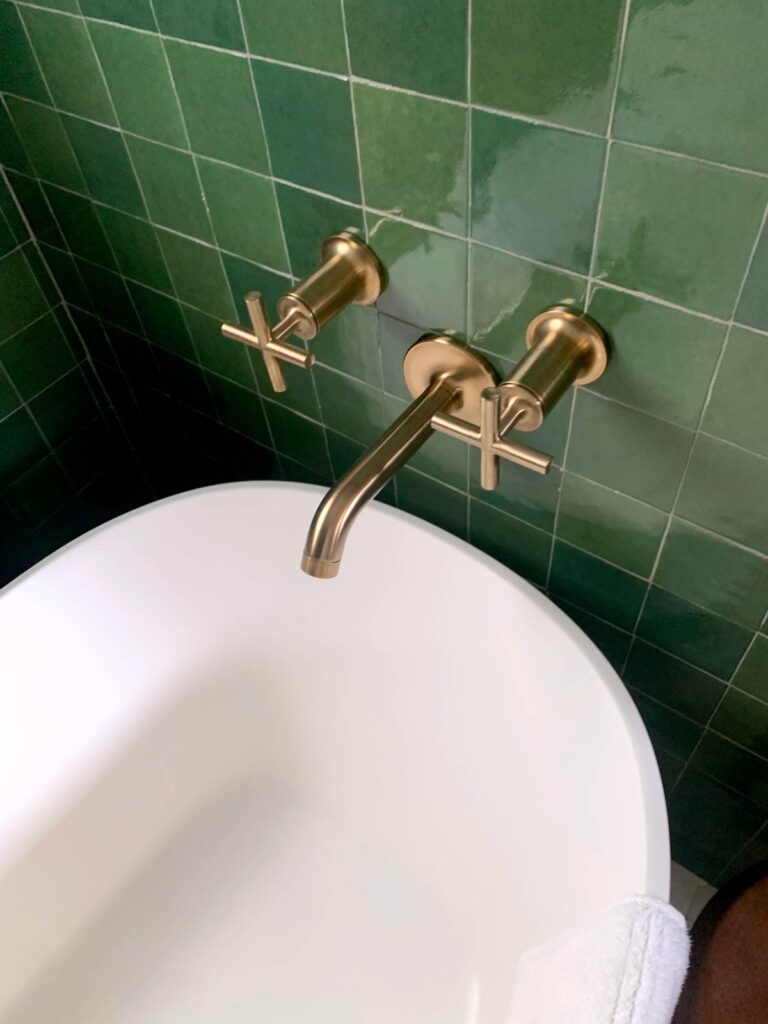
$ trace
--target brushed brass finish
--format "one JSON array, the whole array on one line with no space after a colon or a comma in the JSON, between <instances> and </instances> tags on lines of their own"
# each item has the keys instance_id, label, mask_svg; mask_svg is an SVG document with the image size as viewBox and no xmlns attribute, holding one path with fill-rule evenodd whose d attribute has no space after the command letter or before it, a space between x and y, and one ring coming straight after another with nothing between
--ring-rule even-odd
<instances>
[{"instance_id":1,"label":"brushed brass finish","mask_svg":"<svg viewBox=\"0 0 768 1024\"><path fill-rule=\"evenodd\" d=\"M284 343L283 338L293 334L305 342L314 338L320 329L350 304L370 305L376 300L385 286L385 272L377 257L367 244L349 231L326 238L321 247L321 266L278 300L279 322L271 328L261 294L253 291L245 297L253 330L226 322L221 327L223 336L260 349L271 384L275 392L285 392L286 384L279 361L285 361L303 368L312 368L316 358L304 350Z\"/></svg>"},{"instance_id":2,"label":"brushed brass finish","mask_svg":"<svg viewBox=\"0 0 768 1024\"><path fill-rule=\"evenodd\" d=\"M448 375L461 386L461 405L459 410L461 418L471 423L478 423L482 392L488 387L493 387L497 382L498 378L491 364L482 356L447 336L433 333L422 336L406 353L403 365L404 379L413 398L419 397L436 377Z\"/></svg>"}]
</instances>

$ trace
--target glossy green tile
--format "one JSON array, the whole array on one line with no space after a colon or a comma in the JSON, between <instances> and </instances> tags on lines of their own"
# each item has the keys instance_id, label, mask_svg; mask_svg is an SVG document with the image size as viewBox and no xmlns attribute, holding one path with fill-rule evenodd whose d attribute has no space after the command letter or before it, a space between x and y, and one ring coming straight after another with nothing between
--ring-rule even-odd
<instances>
[{"instance_id":1,"label":"glossy green tile","mask_svg":"<svg viewBox=\"0 0 768 1024\"><path fill-rule=\"evenodd\" d=\"M655 577L655 583L676 594L744 625L755 628L760 625L768 607L768 558L762 557L699 528L673 518L664 546Z\"/></svg>"},{"instance_id":2,"label":"glossy green tile","mask_svg":"<svg viewBox=\"0 0 768 1024\"><path fill-rule=\"evenodd\" d=\"M274 64L253 61L253 68L275 177L282 178L356 203L360 201L359 175L356 155L350 87L347 81Z\"/></svg>"},{"instance_id":3,"label":"glossy green tile","mask_svg":"<svg viewBox=\"0 0 768 1024\"><path fill-rule=\"evenodd\" d=\"M635 640L623 676L627 685L701 724L706 724L725 691L725 683L718 679L640 640Z\"/></svg>"},{"instance_id":4,"label":"glossy green tile","mask_svg":"<svg viewBox=\"0 0 768 1024\"><path fill-rule=\"evenodd\" d=\"M682 773L685 763L682 759L673 756L663 751L655 751L657 763L661 777L663 787L666 798L669 799L672 791Z\"/></svg>"},{"instance_id":5,"label":"glossy green tile","mask_svg":"<svg viewBox=\"0 0 768 1024\"><path fill-rule=\"evenodd\" d=\"M689 757L703 733L703 727L684 716L635 691L629 691L639 711L657 753L663 752L684 760Z\"/></svg>"},{"instance_id":6,"label":"glossy green tile","mask_svg":"<svg viewBox=\"0 0 768 1024\"><path fill-rule=\"evenodd\" d=\"M768 638L757 635L745 657L741 663L733 679L733 685L768 704Z\"/></svg>"},{"instance_id":7,"label":"glossy green tile","mask_svg":"<svg viewBox=\"0 0 768 1024\"><path fill-rule=\"evenodd\" d=\"M768 460L701 434L696 441L677 507L678 514L683 518L768 554L768 519L765 514L768 503Z\"/></svg>"},{"instance_id":8,"label":"glossy green tile","mask_svg":"<svg viewBox=\"0 0 768 1024\"><path fill-rule=\"evenodd\" d=\"M248 62L246 58L176 42L166 42L166 48L192 148L196 153L259 172L267 172L267 160L263 134Z\"/></svg>"},{"instance_id":9,"label":"glossy green tile","mask_svg":"<svg viewBox=\"0 0 768 1024\"><path fill-rule=\"evenodd\" d=\"M350 306L323 328L311 345L319 361L326 365L349 374L378 388L382 387L381 370L379 354L378 317L373 309L357 306Z\"/></svg>"},{"instance_id":10,"label":"glossy green tile","mask_svg":"<svg viewBox=\"0 0 768 1024\"><path fill-rule=\"evenodd\" d=\"M581 307L586 293L586 281L559 271L542 267L520 258L473 243L470 247L470 276L472 323L470 328L473 346L516 360L525 354L525 332L530 320L548 306L558 304L567 304Z\"/></svg>"},{"instance_id":11,"label":"glossy green tile","mask_svg":"<svg viewBox=\"0 0 768 1024\"><path fill-rule=\"evenodd\" d=\"M615 136L724 163L768 171L768 142L764 133L755 130L755 120L768 92L768 53L763 41L768 37L768 14L761 3L747 3L724 7L701 0L682 0L661 4L651 0L640 0L632 5L624 50L614 129Z\"/></svg>"},{"instance_id":12,"label":"glossy green tile","mask_svg":"<svg viewBox=\"0 0 768 1024\"><path fill-rule=\"evenodd\" d=\"M423 332L416 327L379 313L379 328L382 370L385 390L390 394L410 402L411 396L404 379L403 362L406 352L419 338Z\"/></svg>"},{"instance_id":13,"label":"glossy green tile","mask_svg":"<svg viewBox=\"0 0 768 1024\"><path fill-rule=\"evenodd\" d=\"M725 335L725 326L633 296L598 287L591 297L589 311L612 338L610 362L604 376L592 386L592 390L623 402L650 414L693 429L697 424Z\"/></svg>"},{"instance_id":14,"label":"glossy green tile","mask_svg":"<svg viewBox=\"0 0 768 1024\"><path fill-rule=\"evenodd\" d=\"M201 195L193 158L189 154L137 138L129 138L127 142L141 188L147 204L151 220L159 226L167 227L186 235L210 242L213 238L206 208Z\"/></svg>"},{"instance_id":15,"label":"glossy green tile","mask_svg":"<svg viewBox=\"0 0 768 1024\"><path fill-rule=\"evenodd\" d=\"M314 272L320 261L321 244L326 237L347 229L364 238L362 209L280 183L275 184L292 272L300 278Z\"/></svg>"},{"instance_id":16,"label":"glossy green tile","mask_svg":"<svg viewBox=\"0 0 768 1024\"><path fill-rule=\"evenodd\" d=\"M651 587L637 630L639 636L719 678L728 679L738 664L752 636L750 631L670 593L658 587Z\"/></svg>"},{"instance_id":17,"label":"glossy green tile","mask_svg":"<svg viewBox=\"0 0 768 1024\"><path fill-rule=\"evenodd\" d=\"M731 687L727 692L712 720L711 729L737 742L763 757L768 758L768 704Z\"/></svg>"},{"instance_id":18,"label":"glossy green tile","mask_svg":"<svg viewBox=\"0 0 768 1024\"><path fill-rule=\"evenodd\" d=\"M81 10L84 15L91 17L119 23L128 26L153 31L157 28L151 10L149 0L79 0Z\"/></svg>"},{"instance_id":19,"label":"glossy green tile","mask_svg":"<svg viewBox=\"0 0 768 1024\"><path fill-rule=\"evenodd\" d=\"M116 124L112 105L85 23L82 19L23 6L21 13L37 57L56 106L63 110L106 124Z\"/></svg>"},{"instance_id":20,"label":"glossy green tile","mask_svg":"<svg viewBox=\"0 0 768 1024\"><path fill-rule=\"evenodd\" d=\"M498 487L493 491L484 491L480 485L480 458L477 449L471 448L470 453L470 494L480 500L542 529L553 531L558 495L561 484L561 471L553 467L548 474L541 476L505 460L500 461Z\"/></svg>"},{"instance_id":21,"label":"glossy green tile","mask_svg":"<svg viewBox=\"0 0 768 1024\"><path fill-rule=\"evenodd\" d=\"M289 481L307 483L322 487L328 487L332 482L332 478L327 474L302 465L282 454L279 459L282 470L281 478Z\"/></svg>"},{"instance_id":22,"label":"glossy green tile","mask_svg":"<svg viewBox=\"0 0 768 1024\"><path fill-rule=\"evenodd\" d=\"M361 77L424 93L460 100L466 99L467 0L346 0L346 19L352 72Z\"/></svg>"},{"instance_id":23,"label":"glossy green tile","mask_svg":"<svg viewBox=\"0 0 768 1024\"><path fill-rule=\"evenodd\" d=\"M468 447L460 441L435 431L432 436L408 461L409 466L466 493L467 485L468 459ZM388 425L393 422L406 411L409 403L391 396L386 396L386 405L388 416Z\"/></svg>"},{"instance_id":24,"label":"glossy green tile","mask_svg":"<svg viewBox=\"0 0 768 1024\"><path fill-rule=\"evenodd\" d=\"M146 211L122 135L117 131L95 125L78 118L66 117L65 127L90 193L95 199L113 207L138 216L146 216Z\"/></svg>"},{"instance_id":25,"label":"glossy green tile","mask_svg":"<svg viewBox=\"0 0 768 1024\"><path fill-rule=\"evenodd\" d=\"M557 599L556 603L591 640L601 651L616 671L620 671L624 665L631 640L631 635L585 612L568 602Z\"/></svg>"},{"instance_id":26,"label":"glossy green tile","mask_svg":"<svg viewBox=\"0 0 768 1024\"><path fill-rule=\"evenodd\" d=\"M584 273L589 270L598 200L603 169L605 144L602 140L475 110L472 115L473 149L472 172L472 238L516 253Z\"/></svg>"},{"instance_id":27,"label":"glossy green tile","mask_svg":"<svg viewBox=\"0 0 768 1024\"><path fill-rule=\"evenodd\" d=\"M398 473L396 478L398 507L462 539L467 538L468 507L467 493L458 491L406 467Z\"/></svg>"},{"instance_id":28,"label":"glossy green tile","mask_svg":"<svg viewBox=\"0 0 768 1024\"><path fill-rule=\"evenodd\" d=\"M58 511L67 500L74 494L74 490L55 455L49 455L42 459L18 480L4 490L7 503L17 517L26 527L33 528L39 526L48 517Z\"/></svg>"},{"instance_id":29,"label":"glossy green tile","mask_svg":"<svg viewBox=\"0 0 768 1024\"><path fill-rule=\"evenodd\" d=\"M161 32L166 35L182 39L211 44L223 49L244 50L244 42L238 9L237 0L208 0L204 3L190 4L182 0L154 0L154 9Z\"/></svg>"},{"instance_id":30,"label":"glossy green tile","mask_svg":"<svg viewBox=\"0 0 768 1024\"><path fill-rule=\"evenodd\" d=\"M672 507L693 439L691 432L601 398L586 391L578 390L576 400L567 468L573 472L664 510Z\"/></svg>"},{"instance_id":31,"label":"glossy green tile","mask_svg":"<svg viewBox=\"0 0 768 1024\"><path fill-rule=\"evenodd\" d=\"M70 250L77 255L112 270L117 270L117 264L98 216L95 204L88 198L51 186L46 186L45 193L47 200Z\"/></svg>"},{"instance_id":32,"label":"glossy green tile","mask_svg":"<svg viewBox=\"0 0 768 1024\"><path fill-rule=\"evenodd\" d=\"M82 371L75 369L47 388L45 392L30 401L29 408L51 446L55 447L71 436L98 415L98 407Z\"/></svg>"},{"instance_id":33,"label":"glossy green tile","mask_svg":"<svg viewBox=\"0 0 768 1024\"><path fill-rule=\"evenodd\" d=\"M186 138L161 41L159 37L141 32L134 32L110 25L94 23L90 28L91 36L104 73L120 126L125 130L161 142L182 147L186 146Z\"/></svg>"},{"instance_id":34,"label":"glossy green tile","mask_svg":"<svg viewBox=\"0 0 768 1024\"><path fill-rule=\"evenodd\" d=\"M85 183L73 150L59 115L48 107L7 96L5 100L16 130L34 171L39 177L71 189L84 191Z\"/></svg>"},{"instance_id":35,"label":"glossy green tile","mask_svg":"<svg viewBox=\"0 0 768 1024\"><path fill-rule=\"evenodd\" d=\"M314 378L314 374L294 365L282 364L287 388L284 393L276 393L271 386L262 356L253 348L248 348L248 354L261 394L276 404L284 406L307 417L317 421L322 420Z\"/></svg>"},{"instance_id":36,"label":"glossy green tile","mask_svg":"<svg viewBox=\"0 0 768 1024\"><path fill-rule=\"evenodd\" d=\"M134 388L140 382L154 388L161 389L163 384L158 365L154 355L154 346L144 339L114 326L109 325L107 329L110 347L116 359L118 371L129 377Z\"/></svg>"},{"instance_id":37,"label":"glossy green tile","mask_svg":"<svg viewBox=\"0 0 768 1024\"><path fill-rule=\"evenodd\" d=\"M279 214L273 183L265 178L246 171L201 159L198 165L211 220L218 245L224 249L281 271L287 271L288 267L283 240Z\"/></svg>"},{"instance_id":38,"label":"glossy green tile","mask_svg":"<svg viewBox=\"0 0 768 1024\"><path fill-rule=\"evenodd\" d=\"M651 572L667 522L667 515L645 504L583 478L568 473L564 475L558 520L558 536L568 542L646 578Z\"/></svg>"},{"instance_id":39,"label":"glossy green tile","mask_svg":"<svg viewBox=\"0 0 768 1024\"><path fill-rule=\"evenodd\" d=\"M75 265L90 298L92 306L101 318L136 333L141 333L141 327L125 283L120 275L78 259Z\"/></svg>"},{"instance_id":40,"label":"glossy green tile","mask_svg":"<svg viewBox=\"0 0 768 1024\"><path fill-rule=\"evenodd\" d=\"M768 229L764 228L759 243L754 254L750 270L739 303L736 314L736 319L741 323L758 328L764 331L768 331L768 293L765 287L765 282L768 277Z\"/></svg>"},{"instance_id":41,"label":"glossy green tile","mask_svg":"<svg viewBox=\"0 0 768 1024\"><path fill-rule=\"evenodd\" d=\"M158 231L158 236L178 298L220 319L233 319L235 312L220 257L216 250L195 241L164 231Z\"/></svg>"},{"instance_id":42,"label":"glossy green tile","mask_svg":"<svg viewBox=\"0 0 768 1024\"><path fill-rule=\"evenodd\" d=\"M70 308L77 307L82 310L92 311L93 304L73 257L69 254L42 244L40 249L60 289L65 301L70 304Z\"/></svg>"},{"instance_id":43,"label":"glossy green tile","mask_svg":"<svg viewBox=\"0 0 768 1024\"><path fill-rule=\"evenodd\" d=\"M0 161L9 169L13 169L25 173L32 173L32 168L20 140L19 135L5 107L0 104ZM6 102L11 101L12 97L6 96Z\"/></svg>"},{"instance_id":44,"label":"glossy green tile","mask_svg":"<svg viewBox=\"0 0 768 1024\"><path fill-rule=\"evenodd\" d=\"M23 212L23 218L16 208L10 192L0 193L0 206L10 227L13 231L18 243L26 241L31 235L39 241L66 248L66 244L52 213L44 190L39 180L8 170L8 180L18 203Z\"/></svg>"},{"instance_id":45,"label":"glossy green tile","mask_svg":"<svg viewBox=\"0 0 768 1024\"><path fill-rule=\"evenodd\" d=\"M322 425L273 402L265 402L265 407L276 450L297 462L321 473L330 474L331 470L324 429Z\"/></svg>"},{"instance_id":46,"label":"glossy green tile","mask_svg":"<svg viewBox=\"0 0 768 1024\"><path fill-rule=\"evenodd\" d=\"M467 246L464 242L402 223L382 218L370 224L370 242L388 272L389 284L378 302L378 308L384 313L410 323L421 325L424 329L464 331L466 323Z\"/></svg>"},{"instance_id":47,"label":"glossy green tile","mask_svg":"<svg viewBox=\"0 0 768 1024\"><path fill-rule=\"evenodd\" d=\"M316 368L314 372L323 420L328 427L364 444L371 444L388 427L391 421L386 405L384 392L364 383L342 375L321 366Z\"/></svg>"},{"instance_id":48,"label":"glossy green tile","mask_svg":"<svg viewBox=\"0 0 768 1024\"><path fill-rule=\"evenodd\" d=\"M609 281L677 303L688 308L724 318L730 317L768 194L768 181L679 157L642 150L619 144L611 149L598 243L597 272Z\"/></svg>"},{"instance_id":49,"label":"glossy green tile","mask_svg":"<svg viewBox=\"0 0 768 1024\"><path fill-rule=\"evenodd\" d=\"M154 228L145 221L107 207L97 207L97 213L100 221L123 276L131 278L156 289L167 291L171 290L170 280Z\"/></svg>"},{"instance_id":50,"label":"glossy green tile","mask_svg":"<svg viewBox=\"0 0 768 1024\"><path fill-rule=\"evenodd\" d=\"M14 93L43 102L50 102L49 92L41 75L15 4L4 3L0 5L0 36L3 40L4 52L13 56L3 60L0 64L0 91Z\"/></svg>"},{"instance_id":51,"label":"glossy green tile","mask_svg":"<svg viewBox=\"0 0 768 1024\"><path fill-rule=\"evenodd\" d=\"M546 579L551 549L552 539L550 535L471 497L469 504L469 542L523 577L539 585L543 585Z\"/></svg>"},{"instance_id":52,"label":"glossy green tile","mask_svg":"<svg viewBox=\"0 0 768 1024\"><path fill-rule=\"evenodd\" d=\"M715 779L752 800L764 808L768 807L768 761L754 754L708 730L704 735L691 760L691 767Z\"/></svg>"},{"instance_id":53,"label":"glossy green tile","mask_svg":"<svg viewBox=\"0 0 768 1024\"><path fill-rule=\"evenodd\" d=\"M278 6L269 0L240 0L249 52L273 59L337 73L347 73L347 65L342 8L335 0L282 0Z\"/></svg>"},{"instance_id":54,"label":"glossy green tile","mask_svg":"<svg viewBox=\"0 0 768 1024\"><path fill-rule=\"evenodd\" d=\"M1 209L0 212L0 259L18 245L17 240L9 224Z\"/></svg>"},{"instance_id":55,"label":"glossy green tile","mask_svg":"<svg viewBox=\"0 0 768 1024\"><path fill-rule=\"evenodd\" d=\"M252 389L244 388L212 375L208 375L208 381L219 417L225 425L254 440L271 444L269 433L261 399Z\"/></svg>"},{"instance_id":56,"label":"glossy green tile","mask_svg":"<svg viewBox=\"0 0 768 1024\"><path fill-rule=\"evenodd\" d=\"M2 357L0 352L0 420L4 419L22 403L16 391L12 385L8 376L2 367Z\"/></svg>"},{"instance_id":57,"label":"glossy green tile","mask_svg":"<svg viewBox=\"0 0 768 1024\"><path fill-rule=\"evenodd\" d=\"M461 107L391 90L356 84L353 89L360 148L360 157L366 202L370 206L458 234L466 234L468 194L467 163L467 111Z\"/></svg>"},{"instance_id":58,"label":"glossy green tile","mask_svg":"<svg viewBox=\"0 0 768 1024\"><path fill-rule=\"evenodd\" d=\"M205 374L199 366L166 350L155 347L154 353L163 381L163 388L172 399L209 416L216 416L210 388Z\"/></svg>"},{"instance_id":59,"label":"glossy green tile","mask_svg":"<svg viewBox=\"0 0 768 1024\"><path fill-rule=\"evenodd\" d=\"M646 591L645 581L567 544L556 540L549 583L551 592L571 602L587 611L624 629L633 628Z\"/></svg>"},{"instance_id":60,"label":"glossy green tile","mask_svg":"<svg viewBox=\"0 0 768 1024\"><path fill-rule=\"evenodd\" d=\"M47 311L48 305L33 275L23 250L18 250L0 260L0 294L4 298L0 306L0 340L4 340L18 331Z\"/></svg>"},{"instance_id":61,"label":"glossy green tile","mask_svg":"<svg viewBox=\"0 0 768 1024\"><path fill-rule=\"evenodd\" d=\"M28 400L72 368L76 361L54 315L48 314L17 334L0 346L0 360L14 385L23 399Z\"/></svg>"},{"instance_id":62,"label":"glossy green tile","mask_svg":"<svg viewBox=\"0 0 768 1024\"><path fill-rule=\"evenodd\" d=\"M253 390L256 390L256 383L245 346L225 338L221 335L221 324L218 319L188 307L183 307L182 312L192 339L198 360L203 367Z\"/></svg>"},{"instance_id":63,"label":"glossy green tile","mask_svg":"<svg viewBox=\"0 0 768 1024\"><path fill-rule=\"evenodd\" d=\"M33 421L29 413L24 407L0 421L0 482L5 486L11 481L16 479L29 469L41 458L48 453L49 448Z\"/></svg>"},{"instance_id":64,"label":"glossy green tile","mask_svg":"<svg viewBox=\"0 0 768 1024\"><path fill-rule=\"evenodd\" d=\"M224 253L222 258L227 278L236 303L240 322L246 324L251 322L243 299L247 293L254 290L260 292L266 304L269 317L273 323L277 315L277 301L282 294L289 290L291 284L290 279L252 263L239 257Z\"/></svg>"},{"instance_id":65,"label":"glossy green tile","mask_svg":"<svg viewBox=\"0 0 768 1024\"><path fill-rule=\"evenodd\" d=\"M140 285L131 283L129 289L146 337L160 347L194 361L196 354L179 304L175 299Z\"/></svg>"},{"instance_id":66,"label":"glossy green tile","mask_svg":"<svg viewBox=\"0 0 768 1024\"><path fill-rule=\"evenodd\" d=\"M724 357L720 365L712 394L702 426L706 432L740 445L768 457L768 417L766 413L765 397L768 386L768 338L739 327L732 327Z\"/></svg>"}]
</instances>

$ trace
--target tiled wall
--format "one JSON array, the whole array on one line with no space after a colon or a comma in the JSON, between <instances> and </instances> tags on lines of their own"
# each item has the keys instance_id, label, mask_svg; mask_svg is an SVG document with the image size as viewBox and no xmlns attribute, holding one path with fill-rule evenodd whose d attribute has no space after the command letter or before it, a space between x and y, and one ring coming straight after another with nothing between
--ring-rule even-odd
<instances>
[{"instance_id":1,"label":"tiled wall","mask_svg":"<svg viewBox=\"0 0 768 1024\"><path fill-rule=\"evenodd\" d=\"M713 882L768 851L768 435L764 397L768 388L768 235L763 228L768 197L768 7L748 0L718 5L692 0L423 0L53 0L43 5L0 0L0 32L15 59L3 65L0 144L19 198L40 206L38 240L84 335L98 371L155 487L270 473L326 482L337 476L404 406L402 355L423 329L452 329L466 336L504 371L521 352L526 323L541 307L568 299L586 307L608 328L616 344L610 369L597 385L564 402L532 441L555 455L556 469L544 480L505 464L497 493L479 491L476 460L459 442L435 436L387 492L388 499L468 539L549 591L601 645L631 688L655 742L669 795L675 857ZM377 311L352 309L312 344L321 363L312 374L288 369L289 391L272 395L257 358L219 336L218 321L240 314L245 290L260 288L272 303L293 279L312 269L321 237L348 226L365 232L391 274Z\"/></svg>"}]
</instances>

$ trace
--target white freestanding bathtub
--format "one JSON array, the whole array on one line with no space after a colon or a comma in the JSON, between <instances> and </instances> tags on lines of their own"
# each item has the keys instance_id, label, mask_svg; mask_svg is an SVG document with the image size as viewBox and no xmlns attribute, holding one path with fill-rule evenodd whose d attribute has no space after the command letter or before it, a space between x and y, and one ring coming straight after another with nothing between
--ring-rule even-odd
<instances>
[{"instance_id":1,"label":"white freestanding bathtub","mask_svg":"<svg viewBox=\"0 0 768 1024\"><path fill-rule=\"evenodd\" d=\"M255 483L201 489L139 510L80 539L5 589L0 601L0 1023L17 1024L505 1024L518 954L630 892L668 896L669 854L663 792L647 735L621 683L591 642L534 588L460 541L378 503L365 509L352 532L339 578L312 580L298 570L303 539L322 490L302 485Z\"/></svg>"}]
</instances>

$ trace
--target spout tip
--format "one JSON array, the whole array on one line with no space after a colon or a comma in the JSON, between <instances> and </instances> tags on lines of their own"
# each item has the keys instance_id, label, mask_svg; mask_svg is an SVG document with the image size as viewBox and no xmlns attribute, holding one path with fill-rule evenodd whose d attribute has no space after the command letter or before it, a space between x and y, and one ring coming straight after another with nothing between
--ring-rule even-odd
<instances>
[{"instance_id":1,"label":"spout tip","mask_svg":"<svg viewBox=\"0 0 768 1024\"><path fill-rule=\"evenodd\" d=\"M315 578L322 579L328 579L333 578L338 575L340 563L338 560L327 560L315 558L305 552L302 557L301 564L302 571Z\"/></svg>"}]
</instances>

